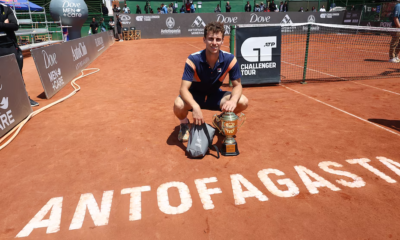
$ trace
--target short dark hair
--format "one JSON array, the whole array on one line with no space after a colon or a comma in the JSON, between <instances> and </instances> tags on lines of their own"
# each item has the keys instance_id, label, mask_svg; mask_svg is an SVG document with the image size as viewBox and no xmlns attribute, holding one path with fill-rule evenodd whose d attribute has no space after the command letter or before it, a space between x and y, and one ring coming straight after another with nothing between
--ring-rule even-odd
<instances>
[{"instance_id":1,"label":"short dark hair","mask_svg":"<svg viewBox=\"0 0 400 240\"><path fill-rule=\"evenodd\" d=\"M222 38L224 38L225 29L224 28L224 24L221 22L215 21L207 24L204 29L204 36L206 39L208 32L218 33L221 32L222 34Z\"/></svg>"}]
</instances>

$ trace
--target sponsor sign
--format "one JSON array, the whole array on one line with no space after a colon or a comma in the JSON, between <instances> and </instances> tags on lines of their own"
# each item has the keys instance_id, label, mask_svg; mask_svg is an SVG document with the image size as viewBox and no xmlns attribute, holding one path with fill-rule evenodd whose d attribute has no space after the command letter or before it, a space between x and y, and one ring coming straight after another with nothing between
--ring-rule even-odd
<instances>
[{"instance_id":1,"label":"sponsor sign","mask_svg":"<svg viewBox=\"0 0 400 240\"><path fill-rule=\"evenodd\" d=\"M196 17L191 26L192 27L187 30L191 33L191 35L199 36L203 36L204 32L204 28L206 25L206 24L201 17L202 16L196 16Z\"/></svg>"},{"instance_id":2,"label":"sponsor sign","mask_svg":"<svg viewBox=\"0 0 400 240\"><path fill-rule=\"evenodd\" d=\"M81 37L81 29L88 16L88 8L84 0L64 0L60 1L52 0L49 7L51 16L55 22L61 20L64 26L70 26L68 29L68 35L71 40L76 39Z\"/></svg>"},{"instance_id":3,"label":"sponsor sign","mask_svg":"<svg viewBox=\"0 0 400 240\"><path fill-rule=\"evenodd\" d=\"M236 39L237 59L242 74L242 78L241 80L243 85L253 84L280 83L281 57L281 26L273 26L275 27L257 28L238 28L236 34Z\"/></svg>"},{"instance_id":4,"label":"sponsor sign","mask_svg":"<svg viewBox=\"0 0 400 240\"><path fill-rule=\"evenodd\" d=\"M124 28L134 27L138 30L141 30L141 34L142 38L156 38L191 37L202 36L204 33L204 26L208 23L214 21L219 21L225 23L225 35L230 35L230 25L247 24L279 24L304 23L309 22L335 24L342 24L344 15L344 12L327 13L309 12L282 12L270 13L266 12L236 13L194 13L189 15L185 14L175 14L171 15L167 14L155 15L127 14L122 15L129 16L130 20L122 21ZM294 30L290 27L285 27L282 31L290 32ZM316 26L310 30L319 30Z\"/></svg>"},{"instance_id":5,"label":"sponsor sign","mask_svg":"<svg viewBox=\"0 0 400 240\"><path fill-rule=\"evenodd\" d=\"M120 17L122 24L126 25L130 25L131 23L131 16L126 14L120 14Z\"/></svg>"},{"instance_id":6,"label":"sponsor sign","mask_svg":"<svg viewBox=\"0 0 400 240\"><path fill-rule=\"evenodd\" d=\"M181 33L180 25L175 28L175 19L172 17L168 17L165 22L167 29L161 29L161 35L180 35Z\"/></svg>"},{"instance_id":7,"label":"sponsor sign","mask_svg":"<svg viewBox=\"0 0 400 240\"><path fill-rule=\"evenodd\" d=\"M34 59L46 96L48 99L53 96L67 84L106 49L114 42L112 31L96 34L59 44L37 49L30 50Z\"/></svg>"},{"instance_id":8,"label":"sponsor sign","mask_svg":"<svg viewBox=\"0 0 400 240\"><path fill-rule=\"evenodd\" d=\"M270 23L271 17L272 16L267 15L267 16L263 14L264 15L261 15L256 13L252 13L251 12L250 17L249 23L253 24L256 23Z\"/></svg>"},{"instance_id":9,"label":"sponsor sign","mask_svg":"<svg viewBox=\"0 0 400 240\"><path fill-rule=\"evenodd\" d=\"M361 13L361 11L346 11L343 18L343 24L348 25L359 25L360 21Z\"/></svg>"},{"instance_id":10,"label":"sponsor sign","mask_svg":"<svg viewBox=\"0 0 400 240\"><path fill-rule=\"evenodd\" d=\"M392 22L377 22L365 21L361 21L360 24L360 26L378 27L389 28L393 27L392 26Z\"/></svg>"},{"instance_id":11,"label":"sponsor sign","mask_svg":"<svg viewBox=\"0 0 400 240\"><path fill-rule=\"evenodd\" d=\"M18 65L14 54L9 55L0 57L0 137L4 136L5 134L18 124L29 115L32 111L28 97Z\"/></svg>"}]
</instances>

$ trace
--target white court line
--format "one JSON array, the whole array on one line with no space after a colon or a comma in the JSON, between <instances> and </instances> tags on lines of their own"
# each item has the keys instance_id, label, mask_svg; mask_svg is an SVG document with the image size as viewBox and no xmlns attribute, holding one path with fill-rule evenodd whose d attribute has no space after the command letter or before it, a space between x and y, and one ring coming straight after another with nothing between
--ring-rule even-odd
<instances>
[{"instance_id":1,"label":"white court line","mask_svg":"<svg viewBox=\"0 0 400 240\"><path fill-rule=\"evenodd\" d=\"M316 70L309 68L306 69L317 72L323 74L333 77L338 78L342 80L350 82L354 84L357 84L373 88L387 92L398 95L400 95L400 93L395 92L381 88L380 88L365 84L356 82L354 81L350 81L344 78L343 78L329 74ZM299 67L304 69L304 67L299 65L283 61L281 61L287 64L288 64Z\"/></svg>"},{"instance_id":2,"label":"white court line","mask_svg":"<svg viewBox=\"0 0 400 240\"><path fill-rule=\"evenodd\" d=\"M366 86L380 90L388 92L393 94L400 95L400 93L395 92L380 88L365 84L351 81L352 83Z\"/></svg>"},{"instance_id":3,"label":"white court line","mask_svg":"<svg viewBox=\"0 0 400 240\"><path fill-rule=\"evenodd\" d=\"M300 92L281 84L281 86L285 87L287 89L304 96L318 102L330 107L346 114L356 118L362 121L366 122L384 130L394 134L398 136L400 136L400 134L374 123L362 118L350 113L336 107L322 101L312 97Z\"/></svg>"},{"instance_id":4,"label":"white court line","mask_svg":"<svg viewBox=\"0 0 400 240\"><path fill-rule=\"evenodd\" d=\"M185 44L187 44L198 49L203 49L201 48L200 48L191 44L187 43Z\"/></svg>"},{"instance_id":5,"label":"white court line","mask_svg":"<svg viewBox=\"0 0 400 240\"><path fill-rule=\"evenodd\" d=\"M385 55L389 55L389 53L379 52L372 51L362 50L354 48L354 49L349 48L335 47L336 48L347 49L345 50L351 51L355 51L353 50L360 51L374 53L384 54Z\"/></svg>"}]
</instances>

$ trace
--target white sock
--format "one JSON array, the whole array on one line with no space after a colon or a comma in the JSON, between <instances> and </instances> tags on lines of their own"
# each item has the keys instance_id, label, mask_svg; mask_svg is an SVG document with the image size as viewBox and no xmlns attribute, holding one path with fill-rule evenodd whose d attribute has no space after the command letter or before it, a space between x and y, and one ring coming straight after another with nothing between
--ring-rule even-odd
<instances>
[{"instance_id":1,"label":"white sock","mask_svg":"<svg viewBox=\"0 0 400 240\"><path fill-rule=\"evenodd\" d=\"M180 120L180 124L187 124L188 122L188 118L187 117L184 119Z\"/></svg>"}]
</instances>

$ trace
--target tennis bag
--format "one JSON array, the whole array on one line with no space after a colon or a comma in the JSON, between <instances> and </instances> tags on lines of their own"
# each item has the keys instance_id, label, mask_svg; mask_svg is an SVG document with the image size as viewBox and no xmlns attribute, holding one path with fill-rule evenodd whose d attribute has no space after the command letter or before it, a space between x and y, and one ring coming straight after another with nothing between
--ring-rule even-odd
<instances>
[{"instance_id":1,"label":"tennis bag","mask_svg":"<svg viewBox=\"0 0 400 240\"><path fill-rule=\"evenodd\" d=\"M209 148L214 147L214 148L217 152L217 158L219 159L220 157L219 150L217 146L216 145L212 145L212 141L215 133L215 129L209 125L205 123L206 124L199 125L195 125L193 124L191 129L189 138L187 148L186 150L191 158L201 158L205 156Z\"/></svg>"}]
</instances>

